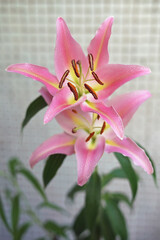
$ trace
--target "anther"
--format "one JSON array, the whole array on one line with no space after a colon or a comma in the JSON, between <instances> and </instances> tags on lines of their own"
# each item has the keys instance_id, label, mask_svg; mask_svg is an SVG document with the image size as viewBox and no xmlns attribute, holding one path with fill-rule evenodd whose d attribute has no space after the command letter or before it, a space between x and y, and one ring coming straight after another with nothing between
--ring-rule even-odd
<instances>
[{"instance_id":1,"label":"anther","mask_svg":"<svg viewBox=\"0 0 160 240\"><path fill-rule=\"evenodd\" d=\"M76 101L78 100L78 93L76 89L76 88L72 83L68 82L67 84L70 89L72 92Z\"/></svg>"},{"instance_id":2,"label":"anther","mask_svg":"<svg viewBox=\"0 0 160 240\"><path fill-rule=\"evenodd\" d=\"M94 78L100 85L104 85L104 84L99 78L97 74L93 71L92 70L92 74Z\"/></svg>"},{"instance_id":3,"label":"anther","mask_svg":"<svg viewBox=\"0 0 160 240\"><path fill-rule=\"evenodd\" d=\"M62 88L64 82L68 75L70 71L68 70L66 70L63 75L61 79L59 84L59 88Z\"/></svg>"},{"instance_id":4,"label":"anther","mask_svg":"<svg viewBox=\"0 0 160 240\"><path fill-rule=\"evenodd\" d=\"M72 66L76 76L79 78L80 76L79 70L78 69L77 64L74 59L71 61L72 65Z\"/></svg>"},{"instance_id":5,"label":"anther","mask_svg":"<svg viewBox=\"0 0 160 240\"><path fill-rule=\"evenodd\" d=\"M77 114L77 111L74 109L72 109L72 112L76 114Z\"/></svg>"},{"instance_id":6,"label":"anther","mask_svg":"<svg viewBox=\"0 0 160 240\"><path fill-rule=\"evenodd\" d=\"M90 133L90 134L86 139L85 141L87 142L92 138L95 133L96 132L94 132Z\"/></svg>"},{"instance_id":7,"label":"anther","mask_svg":"<svg viewBox=\"0 0 160 240\"><path fill-rule=\"evenodd\" d=\"M98 97L96 93L89 85L85 83L84 85L87 90L91 93L96 100L98 99Z\"/></svg>"},{"instance_id":8,"label":"anther","mask_svg":"<svg viewBox=\"0 0 160 240\"><path fill-rule=\"evenodd\" d=\"M103 122L103 123L100 133L101 135L104 131L106 126L106 122Z\"/></svg>"},{"instance_id":9,"label":"anther","mask_svg":"<svg viewBox=\"0 0 160 240\"><path fill-rule=\"evenodd\" d=\"M72 130L72 133L76 133L77 131L76 127L75 126Z\"/></svg>"},{"instance_id":10,"label":"anther","mask_svg":"<svg viewBox=\"0 0 160 240\"><path fill-rule=\"evenodd\" d=\"M97 120L99 120L100 119L100 115L98 113L97 115Z\"/></svg>"},{"instance_id":11,"label":"anther","mask_svg":"<svg viewBox=\"0 0 160 240\"><path fill-rule=\"evenodd\" d=\"M94 63L93 56L90 52L90 54L88 54L88 59L90 70L93 71L94 67Z\"/></svg>"}]
</instances>

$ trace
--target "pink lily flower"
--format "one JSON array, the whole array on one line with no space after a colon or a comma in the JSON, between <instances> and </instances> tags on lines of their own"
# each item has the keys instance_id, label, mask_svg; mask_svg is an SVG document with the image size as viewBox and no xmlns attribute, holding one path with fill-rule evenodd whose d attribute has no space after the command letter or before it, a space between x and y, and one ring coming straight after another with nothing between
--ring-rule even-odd
<instances>
[{"instance_id":1,"label":"pink lily flower","mask_svg":"<svg viewBox=\"0 0 160 240\"><path fill-rule=\"evenodd\" d=\"M27 63L10 65L6 71L19 73L38 81L44 84L49 92L54 97L44 117L44 123L48 123L51 119L64 110L80 105L82 111L89 112L95 112L111 126L113 130L120 139L122 139L124 134L122 121L120 117L112 106L107 106L101 101L107 98L119 87L128 81L139 76L150 73L150 69L146 68L142 66L134 65L108 64L109 58L108 47L108 43L111 33L111 29L113 21L113 17L110 17L104 21L96 33L95 37L92 40L88 48L88 56L86 57L78 43L73 39L65 22L62 18L57 18L57 35L54 60L56 76L50 73L46 68Z\"/></svg>"},{"instance_id":2,"label":"pink lily flower","mask_svg":"<svg viewBox=\"0 0 160 240\"><path fill-rule=\"evenodd\" d=\"M64 130L64 133L55 135L40 145L33 153L30 159L30 163L31 167L32 167L41 160L47 158L49 155L57 153L62 153L67 155L76 154L77 162L78 180L78 184L82 186L86 183L94 170L95 167L105 151L108 153L114 152L118 152L124 155L129 157L133 160L134 164L141 166L148 174L153 174L153 169L151 163L143 150L133 141L129 137L124 137L123 140L119 139L114 132L108 123L98 115L94 113L84 112L81 110L80 106L76 106L76 107L66 110L59 114L56 119L61 126ZM150 93L147 91L137 91L125 94L115 97L111 100L106 101L106 106L113 106L122 119L124 126L126 126L138 108L144 101L150 97ZM51 100L46 89L42 88L40 92L49 105Z\"/></svg>"}]
</instances>

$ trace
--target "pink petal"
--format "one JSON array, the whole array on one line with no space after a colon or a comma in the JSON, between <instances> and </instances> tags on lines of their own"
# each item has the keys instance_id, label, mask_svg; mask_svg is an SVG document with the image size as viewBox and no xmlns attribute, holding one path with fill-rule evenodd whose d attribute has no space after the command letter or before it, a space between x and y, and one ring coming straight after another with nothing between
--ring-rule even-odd
<instances>
[{"instance_id":1,"label":"pink petal","mask_svg":"<svg viewBox=\"0 0 160 240\"><path fill-rule=\"evenodd\" d=\"M47 87L42 87L39 91L44 99L49 106L51 102L53 97L48 91L46 88Z\"/></svg>"},{"instance_id":2,"label":"pink petal","mask_svg":"<svg viewBox=\"0 0 160 240\"><path fill-rule=\"evenodd\" d=\"M136 91L120 95L115 97L110 100L106 101L107 105L109 106L113 106L122 119L124 126L125 127L131 119L134 114L141 104L151 96L150 92L148 91L143 90L141 91Z\"/></svg>"},{"instance_id":3,"label":"pink petal","mask_svg":"<svg viewBox=\"0 0 160 240\"><path fill-rule=\"evenodd\" d=\"M80 60L82 65L82 69L84 72L84 74L87 70L87 60L82 50L80 45L73 39L67 26L65 22L62 18L58 18L57 21L57 37L56 41L55 54L54 59L55 57L55 68L56 74L59 80L60 80L65 71L69 69L71 70L72 68L71 61L74 59L76 61Z\"/></svg>"},{"instance_id":4,"label":"pink petal","mask_svg":"<svg viewBox=\"0 0 160 240\"><path fill-rule=\"evenodd\" d=\"M65 87L64 87L54 96L52 101L46 113L44 118L44 122L45 124L52 120L53 118L54 117L62 111L80 104L81 102L85 101L86 97L85 95L80 98L76 101L73 94L67 86Z\"/></svg>"},{"instance_id":5,"label":"pink petal","mask_svg":"<svg viewBox=\"0 0 160 240\"><path fill-rule=\"evenodd\" d=\"M109 64L104 67L100 69L96 70L98 71L96 72L99 78L104 84L105 85L100 85L94 81L92 84L92 87L96 92L98 96L99 101L108 97L119 87L130 80L143 75L147 74L151 72L149 68L146 68L142 66L134 65L129 65L113 64Z\"/></svg>"},{"instance_id":6,"label":"pink petal","mask_svg":"<svg viewBox=\"0 0 160 240\"><path fill-rule=\"evenodd\" d=\"M30 165L32 168L35 164L53 154L60 153L68 155L70 155L74 153L74 148L75 138L64 133L60 134L58 134L53 136L40 145L32 154L31 158L30 159Z\"/></svg>"},{"instance_id":7,"label":"pink petal","mask_svg":"<svg viewBox=\"0 0 160 240\"><path fill-rule=\"evenodd\" d=\"M91 126L92 120L90 114L90 113L83 112L80 107L81 106L76 106L78 107L71 108L67 110L63 111L59 114L56 117L56 119L60 125L64 130L66 132L69 134L72 134L73 136L77 136L77 137L81 135L82 129L87 129L89 128L87 127ZM74 128L77 127L82 128L78 130L77 131L76 133L72 133L73 128Z\"/></svg>"},{"instance_id":8,"label":"pink petal","mask_svg":"<svg viewBox=\"0 0 160 240\"><path fill-rule=\"evenodd\" d=\"M95 36L92 40L88 48L88 53L92 53L94 60L94 69L95 71L97 67L98 68L108 63L109 59L108 47L108 43L111 33L111 29L113 21L113 17L109 17L109 18L105 20L97 31Z\"/></svg>"},{"instance_id":9,"label":"pink petal","mask_svg":"<svg viewBox=\"0 0 160 240\"><path fill-rule=\"evenodd\" d=\"M78 181L78 184L81 186L85 184L87 182L95 168L98 162L102 156L104 151L105 145L105 140L103 136L98 136L95 143L91 143L92 140L88 141L90 142L85 142L85 137L79 137L76 141L75 145L75 149L77 160Z\"/></svg>"},{"instance_id":10,"label":"pink petal","mask_svg":"<svg viewBox=\"0 0 160 240\"><path fill-rule=\"evenodd\" d=\"M81 107L82 111L87 112L93 112L99 114L102 119L104 119L111 127L117 136L122 139L124 134L123 124L121 119L117 112L115 111L113 107L108 107L102 103L101 102L93 103L92 103L88 101L83 102L85 103L81 103Z\"/></svg>"},{"instance_id":11,"label":"pink petal","mask_svg":"<svg viewBox=\"0 0 160 240\"><path fill-rule=\"evenodd\" d=\"M42 83L46 86L51 95L54 95L58 90L58 81L56 77L49 72L47 68L31 64L25 63L23 64L18 64L10 65L6 70L9 72L14 72L19 73L27 77L29 77Z\"/></svg>"},{"instance_id":12,"label":"pink petal","mask_svg":"<svg viewBox=\"0 0 160 240\"><path fill-rule=\"evenodd\" d=\"M107 140L106 142L106 146L105 150L109 153L114 152L118 152L124 155L129 157L133 160L134 164L142 167L148 174L152 174L153 173L153 169L151 163L145 153L143 149L142 149L134 142L129 138L126 138L126 137L122 140L115 138L111 140Z\"/></svg>"}]
</instances>

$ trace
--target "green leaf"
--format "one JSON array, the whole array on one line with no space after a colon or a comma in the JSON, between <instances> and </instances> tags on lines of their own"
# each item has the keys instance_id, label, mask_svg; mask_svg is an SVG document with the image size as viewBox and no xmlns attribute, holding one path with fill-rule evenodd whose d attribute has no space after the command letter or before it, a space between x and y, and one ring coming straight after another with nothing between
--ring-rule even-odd
<instances>
[{"instance_id":1,"label":"green leaf","mask_svg":"<svg viewBox=\"0 0 160 240\"><path fill-rule=\"evenodd\" d=\"M30 228L31 224L30 222L25 222L27 223L24 223L19 227L17 235L17 240L21 240L24 235L28 230Z\"/></svg>"},{"instance_id":2,"label":"green leaf","mask_svg":"<svg viewBox=\"0 0 160 240\"><path fill-rule=\"evenodd\" d=\"M16 195L12 200L12 208L11 212L12 226L13 232L16 233L18 228L19 219L20 213L20 206L19 199L20 201L19 196L20 195Z\"/></svg>"},{"instance_id":3,"label":"green leaf","mask_svg":"<svg viewBox=\"0 0 160 240\"><path fill-rule=\"evenodd\" d=\"M125 219L120 209L114 201L108 199L106 202L107 202L106 210L111 223L111 225L115 234L120 236L121 240L126 240L128 239L128 235L126 225Z\"/></svg>"},{"instance_id":4,"label":"green leaf","mask_svg":"<svg viewBox=\"0 0 160 240\"><path fill-rule=\"evenodd\" d=\"M48 185L51 180L55 177L56 173L62 164L66 156L67 155L61 154L56 154L49 156L49 157L46 162L43 172L43 181L45 188Z\"/></svg>"},{"instance_id":5,"label":"green leaf","mask_svg":"<svg viewBox=\"0 0 160 240\"><path fill-rule=\"evenodd\" d=\"M153 169L154 171L152 175L156 186L157 186L157 177L155 165L151 157L147 151L144 147L143 148L141 144L140 146L140 144L136 142L138 146L142 148L145 152L149 159L152 164Z\"/></svg>"},{"instance_id":6,"label":"green leaf","mask_svg":"<svg viewBox=\"0 0 160 240\"><path fill-rule=\"evenodd\" d=\"M18 173L22 174L26 179L30 181L30 182L35 188L46 202L47 200L47 198L45 193L42 187L37 179L28 169L23 168L19 170Z\"/></svg>"},{"instance_id":7,"label":"green leaf","mask_svg":"<svg viewBox=\"0 0 160 240\"><path fill-rule=\"evenodd\" d=\"M132 204L128 196L120 192L110 193L112 192L107 192L105 193L104 193L102 197L103 197L104 201L105 200L109 199L115 201L117 203L121 202L120 201L124 202L130 207L132 207Z\"/></svg>"},{"instance_id":8,"label":"green leaf","mask_svg":"<svg viewBox=\"0 0 160 240\"><path fill-rule=\"evenodd\" d=\"M132 166L129 158L122 155L123 154L118 153L114 153L115 156L120 163L124 172L125 172L126 176L127 177L131 188L132 194L132 202L133 202L136 196L137 191L138 187L138 178L135 171L134 170Z\"/></svg>"},{"instance_id":9,"label":"green leaf","mask_svg":"<svg viewBox=\"0 0 160 240\"><path fill-rule=\"evenodd\" d=\"M103 239L111 240L115 240L115 234L112 227L111 223L106 210L107 209L103 208L101 209L100 218L100 224L102 235L105 238Z\"/></svg>"},{"instance_id":10,"label":"green leaf","mask_svg":"<svg viewBox=\"0 0 160 240\"><path fill-rule=\"evenodd\" d=\"M71 199L72 200L74 200L75 194L77 194L77 193L85 190L87 185L88 184L82 185L84 186L80 186L76 184L69 190L68 194L67 192L67 197Z\"/></svg>"},{"instance_id":11,"label":"green leaf","mask_svg":"<svg viewBox=\"0 0 160 240\"><path fill-rule=\"evenodd\" d=\"M120 168L116 168L114 169L109 173L103 175L102 178L101 183L102 181L102 187L103 187L107 184L112 180L116 178L120 179L118 178L122 179L126 178L126 175L124 171L122 171L124 170Z\"/></svg>"},{"instance_id":12,"label":"green leaf","mask_svg":"<svg viewBox=\"0 0 160 240\"><path fill-rule=\"evenodd\" d=\"M74 232L77 237L83 232L86 230L85 214L85 208L81 209L79 213L76 217L74 221L73 228Z\"/></svg>"},{"instance_id":13,"label":"green leaf","mask_svg":"<svg viewBox=\"0 0 160 240\"><path fill-rule=\"evenodd\" d=\"M18 158L11 158L8 163L8 168L12 176L15 177L17 172L17 170L18 168L23 166L23 165L19 160Z\"/></svg>"},{"instance_id":14,"label":"green leaf","mask_svg":"<svg viewBox=\"0 0 160 240\"><path fill-rule=\"evenodd\" d=\"M64 237L66 236L65 232L65 228L67 227L62 227L57 224L56 222L49 220L50 221L46 221L43 226L46 230L59 236L63 236Z\"/></svg>"},{"instance_id":15,"label":"green leaf","mask_svg":"<svg viewBox=\"0 0 160 240\"><path fill-rule=\"evenodd\" d=\"M61 212L67 213L67 211L66 210L62 208L57 205L50 202L44 202L40 203L38 206L37 205L38 209L44 208L47 208Z\"/></svg>"},{"instance_id":16,"label":"green leaf","mask_svg":"<svg viewBox=\"0 0 160 240\"><path fill-rule=\"evenodd\" d=\"M28 106L25 117L23 121L21 126L21 130L23 130L23 129L28 123L31 119L33 117L42 109L47 106L47 104L43 98L44 97L40 96L37 98Z\"/></svg>"},{"instance_id":17,"label":"green leaf","mask_svg":"<svg viewBox=\"0 0 160 240\"><path fill-rule=\"evenodd\" d=\"M4 208L3 203L1 197L0 198L0 216L4 224L9 232L11 232L11 229L9 225L6 217Z\"/></svg>"},{"instance_id":18,"label":"green leaf","mask_svg":"<svg viewBox=\"0 0 160 240\"><path fill-rule=\"evenodd\" d=\"M92 175L88 183L86 190L86 200L85 198L86 209L85 214L86 212L86 223L88 227L91 231L91 233L93 229L97 219L100 204L101 194L101 180L96 170Z\"/></svg>"}]
</instances>

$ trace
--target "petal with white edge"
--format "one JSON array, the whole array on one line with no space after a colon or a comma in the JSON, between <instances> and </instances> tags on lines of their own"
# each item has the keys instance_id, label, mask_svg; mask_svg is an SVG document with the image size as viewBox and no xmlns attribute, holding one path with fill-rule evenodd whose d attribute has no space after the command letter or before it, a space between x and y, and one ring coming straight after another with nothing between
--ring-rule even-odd
<instances>
[{"instance_id":1,"label":"petal with white edge","mask_svg":"<svg viewBox=\"0 0 160 240\"><path fill-rule=\"evenodd\" d=\"M45 124L52 120L55 116L64 110L66 110L70 108L78 105L82 102L85 101L86 97L85 95L81 97L76 101L73 94L67 86L65 87L64 87L60 90L59 91L53 98L51 103L44 117L44 122Z\"/></svg>"},{"instance_id":2,"label":"petal with white edge","mask_svg":"<svg viewBox=\"0 0 160 240\"><path fill-rule=\"evenodd\" d=\"M105 20L97 31L95 37L92 39L90 44L88 48L88 53L93 55L94 61L94 71L98 68L108 63L109 59L108 46L109 39L111 34L111 30L113 21L113 17L110 17Z\"/></svg>"},{"instance_id":3,"label":"petal with white edge","mask_svg":"<svg viewBox=\"0 0 160 240\"><path fill-rule=\"evenodd\" d=\"M74 153L74 150L75 138L72 137L65 133L61 133L63 134L58 134L53 136L40 145L32 154L31 158L30 159L30 166L32 167L37 163L42 160L53 154L60 153L68 155L70 155Z\"/></svg>"},{"instance_id":4,"label":"petal with white edge","mask_svg":"<svg viewBox=\"0 0 160 240\"><path fill-rule=\"evenodd\" d=\"M76 78L74 73L72 67L71 61L74 59L76 61L80 60L81 61L83 73L85 74L87 70L87 59L83 52L81 47L73 38L64 20L60 17L57 20L57 34L55 50L55 57L54 55L55 63L55 68L56 74L59 80L60 80L66 70L70 70L72 75Z\"/></svg>"},{"instance_id":5,"label":"petal with white edge","mask_svg":"<svg viewBox=\"0 0 160 240\"><path fill-rule=\"evenodd\" d=\"M56 77L57 76L55 76L49 72L47 68L40 66L35 65L27 63L24 63L20 64L14 64L9 66L6 70L6 71L10 72L14 72L19 73L27 77L29 77L42 83L46 86L51 95L54 95L58 90L58 81Z\"/></svg>"},{"instance_id":6,"label":"petal with white edge","mask_svg":"<svg viewBox=\"0 0 160 240\"><path fill-rule=\"evenodd\" d=\"M106 102L107 105L109 106L113 106L122 119L124 126L125 127L131 119L141 104L148 99L151 95L149 91L145 90L138 90L140 91L136 91L120 95L114 97Z\"/></svg>"},{"instance_id":7,"label":"petal with white edge","mask_svg":"<svg viewBox=\"0 0 160 240\"><path fill-rule=\"evenodd\" d=\"M121 117L118 114L114 109L111 105L111 107L107 107L106 105L101 102L94 103L92 102L86 101L80 104L82 111L87 112L93 112L99 114L101 118L105 120L110 126L118 137L122 139L124 135L124 131L123 124Z\"/></svg>"},{"instance_id":8,"label":"petal with white edge","mask_svg":"<svg viewBox=\"0 0 160 240\"><path fill-rule=\"evenodd\" d=\"M77 161L78 180L78 185L82 186L83 185L87 182L94 170L98 162L102 156L104 151L105 145L105 139L103 136L99 136L96 140L92 142L92 139L88 142L85 141L85 137L79 137L76 141L75 145L75 149Z\"/></svg>"},{"instance_id":9,"label":"petal with white edge","mask_svg":"<svg viewBox=\"0 0 160 240\"><path fill-rule=\"evenodd\" d=\"M118 152L124 155L129 157L133 160L134 164L142 167L148 174L152 174L153 172L153 168L151 163L148 158L143 149L142 149L133 141L129 138L126 137L122 140L121 140L116 137L114 139L110 140L106 140L106 144L105 151L107 151L109 153L114 152Z\"/></svg>"}]
</instances>

